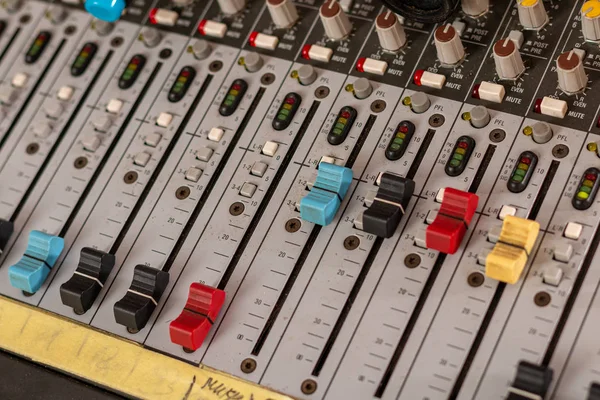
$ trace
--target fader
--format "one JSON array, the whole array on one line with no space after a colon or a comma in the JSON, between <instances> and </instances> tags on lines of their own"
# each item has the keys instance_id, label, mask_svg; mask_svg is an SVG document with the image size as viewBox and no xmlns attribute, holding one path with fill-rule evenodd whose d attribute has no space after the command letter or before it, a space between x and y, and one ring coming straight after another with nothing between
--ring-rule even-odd
<instances>
[{"instance_id":1,"label":"fader","mask_svg":"<svg viewBox=\"0 0 600 400\"><path fill-rule=\"evenodd\" d=\"M600 399L600 345L597 340L600 278L600 100L600 0L479 0L415 2L364 0L6 0L0 7L0 347L135 398L280 399Z\"/></svg>"}]
</instances>

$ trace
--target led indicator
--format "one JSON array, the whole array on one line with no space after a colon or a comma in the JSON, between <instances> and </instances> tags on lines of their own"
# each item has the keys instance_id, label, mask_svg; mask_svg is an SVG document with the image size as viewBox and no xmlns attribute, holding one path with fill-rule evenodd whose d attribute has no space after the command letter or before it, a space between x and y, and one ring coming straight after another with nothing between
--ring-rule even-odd
<instances>
[{"instance_id":1,"label":"led indicator","mask_svg":"<svg viewBox=\"0 0 600 400\"><path fill-rule=\"evenodd\" d=\"M32 64L36 62L40 57L50 41L52 36L51 32L45 31L41 31L34 40L27 52L25 58L25 62L28 64Z\"/></svg>"},{"instance_id":2,"label":"led indicator","mask_svg":"<svg viewBox=\"0 0 600 400\"><path fill-rule=\"evenodd\" d=\"M475 140L468 136L460 136L451 152L450 160L446 163L445 170L446 174L452 177L459 176L464 171L476 144Z\"/></svg>"},{"instance_id":3,"label":"led indicator","mask_svg":"<svg viewBox=\"0 0 600 400\"><path fill-rule=\"evenodd\" d=\"M576 193L572 200L573 207L578 210L587 210L593 203L597 194L599 185L598 180L599 180L600 170L596 168L588 168L584 173L577 187Z\"/></svg>"},{"instance_id":4,"label":"led indicator","mask_svg":"<svg viewBox=\"0 0 600 400\"><path fill-rule=\"evenodd\" d=\"M80 76L85 72L92 60L97 51L97 45L93 43L89 42L84 45L75 59L71 67L71 74L76 77Z\"/></svg>"},{"instance_id":5,"label":"led indicator","mask_svg":"<svg viewBox=\"0 0 600 400\"><path fill-rule=\"evenodd\" d=\"M119 80L118 86L122 89L127 89L131 87L135 82L141 71L144 67L147 59L143 56L138 54L133 56L130 60L127 66L123 72Z\"/></svg>"},{"instance_id":6,"label":"led indicator","mask_svg":"<svg viewBox=\"0 0 600 400\"><path fill-rule=\"evenodd\" d=\"M241 79L236 79L232 84L221 104L219 109L219 113L223 116L229 116L233 114L239 105L246 92L248 86L247 82Z\"/></svg>"},{"instance_id":7,"label":"led indicator","mask_svg":"<svg viewBox=\"0 0 600 400\"><path fill-rule=\"evenodd\" d=\"M181 69L175 81L171 87L168 96L168 100L173 103L179 102L186 94L194 79L196 75L196 72L194 68L190 66L186 66Z\"/></svg>"},{"instance_id":8,"label":"led indicator","mask_svg":"<svg viewBox=\"0 0 600 400\"><path fill-rule=\"evenodd\" d=\"M357 115L357 110L349 106L343 106L337 116L333 125L327 137L328 142L333 145L338 145L344 142L350 131L355 120Z\"/></svg>"},{"instance_id":9,"label":"led indicator","mask_svg":"<svg viewBox=\"0 0 600 400\"><path fill-rule=\"evenodd\" d=\"M507 184L508 189L513 193L519 193L525 190L535 170L538 161L538 157L534 152L526 151L520 154L513 170Z\"/></svg>"},{"instance_id":10,"label":"led indicator","mask_svg":"<svg viewBox=\"0 0 600 400\"><path fill-rule=\"evenodd\" d=\"M299 108L302 98L297 94L292 92L287 94L277 112L272 124L273 129L280 131L286 129L290 124L296 113Z\"/></svg>"},{"instance_id":11,"label":"led indicator","mask_svg":"<svg viewBox=\"0 0 600 400\"><path fill-rule=\"evenodd\" d=\"M386 158L392 161L400 159L404 154L414 134L415 130L415 126L412 122L404 120L400 122L395 131L395 133L387 147L385 153Z\"/></svg>"}]
</instances>

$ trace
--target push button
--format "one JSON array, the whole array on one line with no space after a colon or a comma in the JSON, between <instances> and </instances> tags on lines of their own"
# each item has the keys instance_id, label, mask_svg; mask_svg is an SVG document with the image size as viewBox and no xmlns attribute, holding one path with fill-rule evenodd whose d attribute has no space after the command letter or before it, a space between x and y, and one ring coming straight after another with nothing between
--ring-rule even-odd
<instances>
[{"instance_id":1,"label":"push button","mask_svg":"<svg viewBox=\"0 0 600 400\"><path fill-rule=\"evenodd\" d=\"M478 205L478 196L474 194L465 192L452 188L445 188L443 196L442 203L435 219L426 229L426 247L432 249L448 254L453 254L457 251L464 236L470 224Z\"/></svg>"},{"instance_id":2,"label":"push button","mask_svg":"<svg viewBox=\"0 0 600 400\"><path fill-rule=\"evenodd\" d=\"M61 285L60 290L61 301L66 306L73 308L74 312L79 315L83 314L89 310L98 296L115 264L115 256L96 249L86 247L81 250L78 266L72 277L66 282Z\"/></svg>"},{"instance_id":3,"label":"push button","mask_svg":"<svg viewBox=\"0 0 600 400\"><path fill-rule=\"evenodd\" d=\"M49 274L51 269L54 265L61 253L64 247L64 239L60 237L49 235L40 231L30 231L27 248L22 258L15 264L9 267L9 279L11 286L28 293L34 293L38 291Z\"/></svg>"},{"instance_id":4,"label":"push button","mask_svg":"<svg viewBox=\"0 0 600 400\"><path fill-rule=\"evenodd\" d=\"M225 292L221 290L195 282L190 285L189 295L185 306L181 314L169 324L169 331L171 342L191 351L197 350L202 344L215 321L225 301Z\"/></svg>"},{"instance_id":5,"label":"push button","mask_svg":"<svg viewBox=\"0 0 600 400\"><path fill-rule=\"evenodd\" d=\"M388 238L392 237L398 226L408 204L413 194L415 185L413 181L385 171L381 176L379 187L376 195L368 209L359 216L362 222L362 230L380 237Z\"/></svg>"},{"instance_id":6,"label":"push button","mask_svg":"<svg viewBox=\"0 0 600 400\"><path fill-rule=\"evenodd\" d=\"M143 265L137 265L134 270L134 274L132 283L125 296L114 305L114 315L117 323L126 327L130 333L136 333L145 327L167 286L169 281L169 273Z\"/></svg>"},{"instance_id":7,"label":"push button","mask_svg":"<svg viewBox=\"0 0 600 400\"><path fill-rule=\"evenodd\" d=\"M338 209L350 186L353 176L352 169L322 162L319 164L317 177L311 189L309 194L302 198L300 202L300 215L302 219L319 225L325 226L332 222Z\"/></svg>"},{"instance_id":8,"label":"push button","mask_svg":"<svg viewBox=\"0 0 600 400\"><path fill-rule=\"evenodd\" d=\"M486 276L506 283L513 284L517 282L528 260L538 235L540 226L538 222L513 216L507 216L504 220L500 234L493 250L486 258Z\"/></svg>"}]
</instances>

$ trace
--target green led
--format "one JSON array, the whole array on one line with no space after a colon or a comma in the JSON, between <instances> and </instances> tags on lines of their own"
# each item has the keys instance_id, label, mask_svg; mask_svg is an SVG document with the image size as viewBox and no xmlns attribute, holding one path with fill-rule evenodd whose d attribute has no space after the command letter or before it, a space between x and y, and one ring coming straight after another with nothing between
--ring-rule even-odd
<instances>
[{"instance_id":1,"label":"green led","mask_svg":"<svg viewBox=\"0 0 600 400\"><path fill-rule=\"evenodd\" d=\"M460 161L459 161L455 159L454 159L450 161L450 165L454 167L458 167L460 165Z\"/></svg>"},{"instance_id":2,"label":"green led","mask_svg":"<svg viewBox=\"0 0 600 400\"><path fill-rule=\"evenodd\" d=\"M394 143L401 145L403 144L404 140L403 138L398 137L394 139L393 142Z\"/></svg>"},{"instance_id":3,"label":"green led","mask_svg":"<svg viewBox=\"0 0 600 400\"><path fill-rule=\"evenodd\" d=\"M524 176L523 177L526 175L526 171L521 169L516 169L514 175Z\"/></svg>"},{"instance_id":4,"label":"green led","mask_svg":"<svg viewBox=\"0 0 600 400\"><path fill-rule=\"evenodd\" d=\"M513 174L512 180L518 182L522 182L524 178L524 176L519 175L515 174L514 176Z\"/></svg>"},{"instance_id":5,"label":"green led","mask_svg":"<svg viewBox=\"0 0 600 400\"><path fill-rule=\"evenodd\" d=\"M581 186L579 190L580 192L591 193L592 188L587 186Z\"/></svg>"},{"instance_id":6,"label":"green led","mask_svg":"<svg viewBox=\"0 0 600 400\"><path fill-rule=\"evenodd\" d=\"M334 128L333 131L334 134L336 135L340 135L342 134L342 130L338 128Z\"/></svg>"},{"instance_id":7,"label":"green led","mask_svg":"<svg viewBox=\"0 0 600 400\"><path fill-rule=\"evenodd\" d=\"M463 155L455 153L453 156L454 161L455 160L462 161L464 157Z\"/></svg>"}]
</instances>

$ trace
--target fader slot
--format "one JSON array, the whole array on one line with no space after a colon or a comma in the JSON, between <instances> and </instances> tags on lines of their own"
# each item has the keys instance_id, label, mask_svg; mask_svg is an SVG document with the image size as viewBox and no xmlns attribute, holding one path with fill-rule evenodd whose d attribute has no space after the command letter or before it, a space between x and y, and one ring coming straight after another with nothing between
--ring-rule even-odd
<instances>
[{"instance_id":1,"label":"fader slot","mask_svg":"<svg viewBox=\"0 0 600 400\"><path fill-rule=\"evenodd\" d=\"M289 70L290 63L271 63L270 58L260 58L261 64L271 71L265 79L263 70L246 78L248 65L256 54L246 53L239 58L245 60L231 71L221 93L214 103L211 113L217 113L217 120L223 121L219 125L208 128L205 124L211 124L215 121L207 118L200 129L201 136L192 138L197 143L207 144L211 142L221 142L227 146L219 156L226 160L239 151L238 145L245 149L261 118L267 111L272 98L281 84L281 79ZM208 194L201 194L197 198L186 190L186 195L178 195L180 188L175 193L177 200L183 200L174 207L172 193L168 203L160 203L159 207L167 206L171 214L175 212L185 217L176 224L170 224L170 231L179 233L168 233L168 238L157 238L153 231L146 229L143 233L148 240L138 238L140 246L146 247L150 240L155 244L151 250L139 252L137 246L133 246L111 286L106 299L100 307L94 322L108 330L120 331L125 328L115 321L118 315L124 315L118 310L120 300L126 292L125 286L133 282L131 274L135 272L140 264L150 265L151 272L160 271L158 275L168 276L166 271L160 270L172 250L181 246L178 241L184 242L188 234L187 230L195 226L193 219L194 209L198 205L198 215ZM204 174L208 175L196 187L211 193L211 187L221 182L225 183L225 173L230 174L227 163L218 163L215 157L211 167L202 174L198 174L198 182ZM189 161L195 148L189 148L181 162L187 165L178 171L179 178L184 178L186 186L192 184L196 179L189 174ZM135 340L144 340L149 330L146 324L154 313L139 320L137 331L142 332L131 338ZM224 137L226 128L231 126L227 139ZM155 299L158 303L163 294L159 294ZM160 250L155 243L160 243Z\"/></svg>"},{"instance_id":2,"label":"fader slot","mask_svg":"<svg viewBox=\"0 0 600 400\"><path fill-rule=\"evenodd\" d=\"M563 193L549 225L549 231L544 234L538 251L493 352L474 393L506 393L508 389L498 377L503 375L509 383L517 371L511 367L523 359L545 367L550 364L568 318L581 321L583 308L589 305L590 298L574 311L573 305L580 294L592 292L600 276L594 269L588 270L599 239L597 234L593 234L598 224L598 219L594 217L595 199L592 195L589 210L574 211L573 201L587 192L587 185L597 174L594 168L586 168L585 165L593 165L596 154L587 150L585 145L581 150L575 164L576 166ZM469 393L473 390L472 384L463 389L463 393ZM575 238L571 233L576 227L579 235ZM591 143L589 135L585 142Z\"/></svg>"},{"instance_id":3,"label":"fader slot","mask_svg":"<svg viewBox=\"0 0 600 400\"><path fill-rule=\"evenodd\" d=\"M538 213L537 219L543 230L548 224L549 216L558 200L559 193L549 191L544 198L540 193L549 181L560 184L568 179L568 168L558 168L558 163L571 164L576 157L573 150L563 152L565 144L571 149L581 147L583 137L580 132L552 126L553 136L543 145L536 144L529 135L532 121L527 120L520 128L513 131L517 137L487 201L482 206L483 212L462 255L452 261L460 265L449 279L446 289L440 288L443 294L429 310L416 331L425 339L420 341L416 335L410 345L419 350L412 364L402 366L403 371L410 371L400 393L401 398L416 393L426 393L434 398L441 398L457 392L461 388L458 380L462 369L468 370L470 363L466 362L469 351L474 345L480 325L487 313L498 287L505 286L503 282L498 283L495 279L485 278L485 258L481 255L494 246L498 228L508 216L515 215L521 218L530 217L530 209L538 209L534 202L543 202L543 212ZM537 167L532 175L518 171L529 158L532 162L537 156ZM502 303L516 295L520 285L510 284L502 297ZM415 373L424 365L434 365L429 376ZM459 332L444 340L433 339L440 332ZM500 321L504 312L497 308L494 317ZM515 193L514 180L525 184ZM475 357L482 356L480 347ZM522 149L531 149L528 154ZM518 265L524 268L526 264Z\"/></svg>"}]
</instances>

